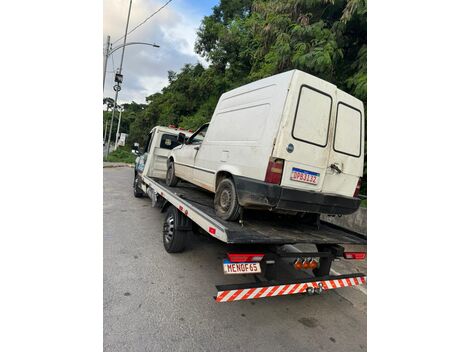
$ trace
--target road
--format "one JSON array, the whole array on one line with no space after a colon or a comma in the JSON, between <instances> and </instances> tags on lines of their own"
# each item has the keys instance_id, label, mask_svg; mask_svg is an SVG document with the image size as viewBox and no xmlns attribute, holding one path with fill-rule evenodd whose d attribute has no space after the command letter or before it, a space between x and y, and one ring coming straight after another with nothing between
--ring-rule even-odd
<instances>
[{"instance_id":1,"label":"road","mask_svg":"<svg viewBox=\"0 0 470 352\"><path fill-rule=\"evenodd\" d=\"M148 198L133 198L131 186L133 174L131 167L104 168L104 351L110 351L331 351L366 351L366 291L355 288L345 288L324 292L320 295L312 296L295 295L229 303L216 303L212 298L216 293L215 284L230 283L222 272L221 260L225 253L224 243L202 235L195 235L185 252L171 255L166 253L163 247L161 231L163 216L158 209L152 208ZM336 272L364 270L365 263L353 264L341 262L335 264Z\"/></svg>"}]
</instances>

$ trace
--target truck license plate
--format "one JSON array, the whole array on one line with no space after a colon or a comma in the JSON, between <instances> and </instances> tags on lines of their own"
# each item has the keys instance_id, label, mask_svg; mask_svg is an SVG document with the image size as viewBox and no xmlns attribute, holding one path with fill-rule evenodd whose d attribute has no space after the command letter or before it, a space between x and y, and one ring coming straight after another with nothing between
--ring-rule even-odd
<instances>
[{"instance_id":1,"label":"truck license plate","mask_svg":"<svg viewBox=\"0 0 470 352\"><path fill-rule=\"evenodd\" d=\"M233 263L227 260L224 260L223 265L224 270L224 274L244 274L261 273L261 270L260 263L256 262L237 263Z\"/></svg>"},{"instance_id":2,"label":"truck license plate","mask_svg":"<svg viewBox=\"0 0 470 352\"><path fill-rule=\"evenodd\" d=\"M297 168L292 168L291 179L291 180L317 185L320 177L320 174L316 172L301 169Z\"/></svg>"}]
</instances>

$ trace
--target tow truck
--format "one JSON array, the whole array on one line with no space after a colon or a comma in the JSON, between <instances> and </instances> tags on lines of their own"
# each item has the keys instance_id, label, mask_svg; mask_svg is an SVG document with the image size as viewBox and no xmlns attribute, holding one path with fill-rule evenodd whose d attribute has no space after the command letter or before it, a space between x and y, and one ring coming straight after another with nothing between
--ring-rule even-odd
<instances>
[{"instance_id":1,"label":"tow truck","mask_svg":"<svg viewBox=\"0 0 470 352\"><path fill-rule=\"evenodd\" d=\"M331 268L333 261L343 258L347 260L363 260L367 256L364 250L367 237L322 221L309 223L292 214L282 214L266 211L246 210L238 222L225 221L217 217L214 208L213 194L186 182L181 182L175 187L168 187L163 179L156 177L163 170L157 170L162 164L158 158L162 156L161 146L170 145L163 139L181 132L173 126L162 128L157 126L150 132L144 153L136 161L133 187L134 197L149 196L153 206L166 213L162 231L164 248L169 253L183 252L187 242L198 230L226 244L227 254L222 263L223 272L229 277L239 274L253 279L245 283L215 284L217 292L214 298L216 302L229 302L287 295L305 294L310 295L319 294L324 291L365 284L366 278L365 273L353 273L342 275L332 275Z\"/></svg>"}]
</instances>

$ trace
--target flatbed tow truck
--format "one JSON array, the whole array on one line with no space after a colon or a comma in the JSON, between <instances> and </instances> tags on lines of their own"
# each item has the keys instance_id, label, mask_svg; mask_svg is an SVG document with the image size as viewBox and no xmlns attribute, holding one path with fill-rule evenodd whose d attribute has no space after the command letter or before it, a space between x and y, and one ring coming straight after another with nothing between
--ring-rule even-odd
<instances>
[{"instance_id":1,"label":"flatbed tow truck","mask_svg":"<svg viewBox=\"0 0 470 352\"><path fill-rule=\"evenodd\" d=\"M139 197L146 195L151 199L153 207L157 207L166 213L163 229L163 240L166 251L170 253L181 252L192 231L203 231L226 244L228 252L223 264L224 274L245 274L244 277L253 277L253 282L243 283L216 285L217 293L214 297L216 302L226 302L255 299L284 295L305 294L310 295L319 294L323 291L364 284L367 277L362 273L354 273L343 275L331 275L330 270L333 261L340 258L362 260L366 254L363 250L357 252L354 248L364 248L366 237L324 222L313 224L303 223L298 217L264 211L246 211L239 222L226 222L217 217L213 205L213 194L185 182L181 182L175 187L168 187L163 180L136 173L134 183L134 196ZM317 250L303 250L296 248L306 244Z\"/></svg>"}]
</instances>

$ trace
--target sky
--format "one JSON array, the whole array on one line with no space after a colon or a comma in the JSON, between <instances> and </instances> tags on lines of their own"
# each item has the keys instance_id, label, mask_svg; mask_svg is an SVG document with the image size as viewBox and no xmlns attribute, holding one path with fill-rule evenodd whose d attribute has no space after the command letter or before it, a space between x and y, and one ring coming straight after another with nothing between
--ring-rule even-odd
<instances>
[{"instance_id":1,"label":"sky","mask_svg":"<svg viewBox=\"0 0 470 352\"><path fill-rule=\"evenodd\" d=\"M219 0L173 0L162 10L128 36L127 43L137 41L159 44L160 48L142 45L134 45L126 46L122 73L124 77L122 88L119 94L118 103L132 102L145 103L146 97L159 91L168 84L168 71L172 70L178 72L184 64L200 62L207 67L207 62L193 51L196 38L196 33L203 17L212 13L212 7L218 4ZM105 47L106 36L111 35L111 44L124 35L129 4L129 0L103 0L103 7L103 47ZM168 0L133 0L129 27L129 31L163 5ZM117 50L108 60L104 97L114 97L115 93L112 88L114 84L114 75L113 71L118 69L121 57L121 50ZM123 39L114 44L114 48L123 43Z\"/></svg>"}]
</instances>

